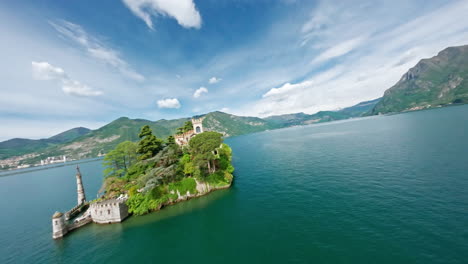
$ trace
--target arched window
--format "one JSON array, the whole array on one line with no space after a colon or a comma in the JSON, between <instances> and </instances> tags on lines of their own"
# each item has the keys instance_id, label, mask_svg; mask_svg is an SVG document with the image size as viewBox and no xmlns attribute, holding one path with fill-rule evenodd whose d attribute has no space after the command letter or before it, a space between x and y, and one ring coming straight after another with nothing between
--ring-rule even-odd
<instances>
[{"instance_id":1,"label":"arched window","mask_svg":"<svg viewBox=\"0 0 468 264\"><path fill-rule=\"evenodd\" d=\"M198 126L196 128L196 133L201 133L201 128L202 127Z\"/></svg>"}]
</instances>

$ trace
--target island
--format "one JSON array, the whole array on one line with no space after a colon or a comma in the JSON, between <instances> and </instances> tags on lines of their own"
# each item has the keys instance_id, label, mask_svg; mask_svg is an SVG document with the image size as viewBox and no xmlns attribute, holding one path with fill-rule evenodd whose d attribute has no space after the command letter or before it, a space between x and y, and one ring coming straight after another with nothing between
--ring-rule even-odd
<instances>
[{"instance_id":1,"label":"island","mask_svg":"<svg viewBox=\"0 0 468 264\"><path fill-rule=\"evenodd\" d=\"M138 136L140 140L137 142L125 141L119 144L105 155L103 162L105 167L103 185L100 191L102 197L91 201L86 200L81 173L78 166L76 176L78 201L76 206L65 213L57 212L52 215L53 239L61 238L71 231L92 222L100 224L120 223L131 215L141 215L160 210L166 206L207 194L215 190L228 188L232 185L234 168L231 163L232 155L232 150L227 144L223 143L223 134L212 131L204 131L202 123L203 118L193 118L177 129L177 133L164 140L157 138L148 125L143 126Z\"/></svg>"}]
</instances>

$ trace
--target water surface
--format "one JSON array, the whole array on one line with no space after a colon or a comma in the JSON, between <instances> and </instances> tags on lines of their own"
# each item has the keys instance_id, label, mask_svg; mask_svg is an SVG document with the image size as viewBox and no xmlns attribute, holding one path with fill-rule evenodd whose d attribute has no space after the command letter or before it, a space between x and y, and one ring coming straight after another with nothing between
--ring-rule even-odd
<instances>
[{"instance_id":1,"label":"water surface","mask_svg":"<svg viewBox=\"0 0 468 264\"><path fill-rule=\"evenodd\" d=\"M119 225L89 225L58 241L51 240L51 216L55 210L64 211L76 203L76 189L73 166L55 168L10 176L0 177L0 263L167 263L439 263L466 263L468 256L468 105L389 116L368 118L271 131L226 139L234 150L235 182L231 189L218 191L207 196L166 208L159 212L140 217L133 217ZM84 184L88 198L94 198L101 184L102 167L99 161L81 164Z\"/></svg>"}]
</instances>

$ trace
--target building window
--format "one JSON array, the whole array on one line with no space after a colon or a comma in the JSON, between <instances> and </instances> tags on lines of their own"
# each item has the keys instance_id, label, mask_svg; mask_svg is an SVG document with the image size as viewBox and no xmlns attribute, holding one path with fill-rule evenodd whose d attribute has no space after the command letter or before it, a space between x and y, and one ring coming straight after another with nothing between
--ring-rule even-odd
<instances>
[{"instance_id":1,"label":"building window","mask_svg":"<svg viewBox=\"0 0 468 264\"><path fill-rule=\"evenodd\" d=\"M55 222L55 225L59 224L58 223L57 219Z\"/></svg>"},{"instance_id":2,"label":"building window","mask_svg":"<svg viewBox=\"0 0 468 264\"><path fill-rule=\"evenodd\" d=\"M102 211L100 211L100 215L102 216Z\"/></svg>"},{"instance_id":3,"label":"building window","mask_svg":"<svg viewBox=\"0 0 468 264\"><path fill-rule=\"evenodd\" d=\"M108 215L110 215L110 210L108 210Z\"/></svg>"}]
</instances>

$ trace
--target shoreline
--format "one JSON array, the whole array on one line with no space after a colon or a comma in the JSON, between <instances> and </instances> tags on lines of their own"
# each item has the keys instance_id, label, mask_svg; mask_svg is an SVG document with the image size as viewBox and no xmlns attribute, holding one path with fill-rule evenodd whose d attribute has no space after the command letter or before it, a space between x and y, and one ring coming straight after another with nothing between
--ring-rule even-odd
<instances>
[{"instance_id":1,"label":"shoreline","mask_svg":"<svg viewBox=\"0 0 468 264\"><path fill-rule=\"evenodd\" d=\"M20 174L37 171L46 170L60 167L64 167L74 165L80 164L97 161L103 159L103 157L97 157L93 158L89 158L76 160L71 161L53 164L49 164L42 166L38 166L25 168L6 170L0 170L0 177L4 177L9 176Z\"/></svg>"},{"instance_id":2,"label":"shoreline","mask_svg":"<svg viewBox=\"0 0 468 264\"><path fill-rule=\"evenodd\" d=\"M196 180L197 186L197 193L192 195L187 190L187 194L181 195L177 190L178 198L175 200L171 200L165 203L160 204L160 206L155 209L148 212L142 215L136 215L128 213L128 208L126 208L125 217L119 221L115 222L98 222L93 219L89 211L92 207L92 203L89 203L89 207L85 213L83 214L84 218L77 222L75 221L81 217L76 218L74 221L67 223L64 221L59 225L63 225L63 229L57 232L53 232L53 239L62 239L67 235L77 230L82 227L92 223L99 225L120 224L129 218L139 216L147 215L158 212L162 210L166 207L170 206L190 200L196 198L204 196L216 191L230 188L234 180L234 177L229 184L220 186L212 186L208 183L202 183ZM57 215L58 211L52 218L53 222L65 216L64 214ZM52 226L56 225L54 222ZM97 202L93 203L97 204Z\"/></svg>"}]
</instances>

